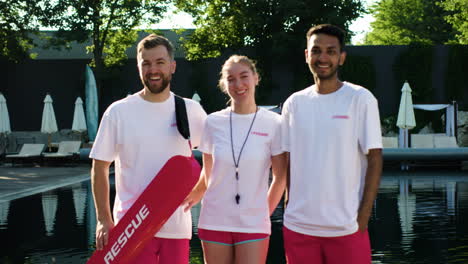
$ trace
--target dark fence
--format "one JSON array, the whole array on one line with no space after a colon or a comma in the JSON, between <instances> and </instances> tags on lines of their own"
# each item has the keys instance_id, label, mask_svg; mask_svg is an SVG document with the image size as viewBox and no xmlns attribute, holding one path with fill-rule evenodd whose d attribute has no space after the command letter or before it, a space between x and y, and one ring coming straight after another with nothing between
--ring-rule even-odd
<instances>
[{"instance_id":1,"label":"dark fence","mask_svg":"<svg viewBox=\"0 0 468 264\"><path fill-rule=\"evenodd\" d=\"M348 56L340 74L342 79L362 85L371 90L378 99L382 118L397 114L400 98L400 93L404 80L408 80L414 92L414 103L448 103L456 99L461 110L468 110L468 46L436 46L426 47L404 46L351 46L347 48ZM90 61L78 59L72 60L29 60L17 64L3 60L0 64L0 76L3 81L0 85L0 91L6 96L13 131L36 131L40 130L44 96L48 93L52 96L59 129L70 129L72 124L74 105L77 96L84 98L84 79L85 65ZM208 113L225 107L227 98L216 88L221 66L230 53L228 52L219 58L192 62L177 58L177 69L172 81L172 90L182 96L191 97L196 90L202 99L202 104ZM280 104L292 93L304 88L313 82L302 52L291 53L291 60L284 60L265 66L259 61L260 74L264 77L257 92L257 100L259 104L270 105ZM113 69L106 75L100 95L100 114L112 103L124 97L128 94L139 91L141 87L135 59L129 59L126 65ZM254 54L245 52L256 60Z\"/></svg>"}]
</instances>

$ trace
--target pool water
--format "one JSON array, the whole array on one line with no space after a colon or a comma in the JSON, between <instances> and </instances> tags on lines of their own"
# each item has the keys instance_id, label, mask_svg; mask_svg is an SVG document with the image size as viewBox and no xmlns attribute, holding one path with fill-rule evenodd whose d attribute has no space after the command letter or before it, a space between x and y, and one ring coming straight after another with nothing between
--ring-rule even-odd
<instances>
[{"instance_id":1,"label":"pool water","mask_svg":"<svg viewBox=\"0 0 468 264\"><path fill-rule=\"evenodd\" d=\"M455 263L468 263L468 172L452 172L436 171L434 172L385 172L382 181L369 226L369 231L373 250L372 255L373 263L422 263L426 264ZM0 204L0 264L16 263L84 263L94 250L95 214L89 181ZM281 230L282 226L282 208L278 208L272 217L272 234L267 263L285 263ZM191 243L190 263L203 263L201 246L196 233L196 228L200 207L196 206L192 210L194 233Z\"/></svg>"}]
</instances>

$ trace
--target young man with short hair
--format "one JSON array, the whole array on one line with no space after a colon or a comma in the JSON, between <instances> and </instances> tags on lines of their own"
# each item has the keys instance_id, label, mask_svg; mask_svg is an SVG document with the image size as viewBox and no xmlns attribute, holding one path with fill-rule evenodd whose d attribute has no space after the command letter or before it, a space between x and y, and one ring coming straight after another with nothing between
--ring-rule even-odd
<instances>
[{"instance_id":1,"label":"young man with short hair","mask_svg":"<svg viewBox=\"0 0 468 264\"><path fill-rule=\"evenodd\" d=\"M284 216L284 241L286 257L289 264L309 263L326 264L360 264L371 263L371 252L367 228L374 200L378 191L382 167L380 121L377 100L366 88L347 82L342 82L338 77L338 69L345 61L344 41L345 37L344 31L335 26L326 24L313 27L307 32L307 48L305 52L305 59L314 78L315 84L290 96L285 103L283 109L283 149L289 153L290 163L289 199Z\"/></svg>"}]
</instances>

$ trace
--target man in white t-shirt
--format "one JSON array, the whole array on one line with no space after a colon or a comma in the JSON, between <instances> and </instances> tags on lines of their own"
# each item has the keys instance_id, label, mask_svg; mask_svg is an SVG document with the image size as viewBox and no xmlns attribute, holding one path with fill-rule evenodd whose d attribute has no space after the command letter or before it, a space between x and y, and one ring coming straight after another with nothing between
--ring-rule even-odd
<instances>
[{"instance_id":1,"label":"man in white t-shirt","mask_svg":"<svg viewBox=\"0 0 468 264\"><path fill-rule=\"evenodd\" d=\"M289 264L307 263L340 264L360 264L371 263L371 253L367 227L373 204L377 194L382 170L381 137L379 114L377 100L366 88L338 80L338 67L344 63L346 56L344 49L344 31L335 26L326 24L313 27L307 32L307 48L305 52L306 61L314 78L315 84L290 96L285 103L283 109L283 136L282 145L285 151L289 152L290 166L289 198L284 217L284 227L283 231L286 257Z\"/></svg>"},{"instance_id":2,"label":"man in white t-shirt","mask_svg":"<svg viewBox=\"0 0 468 264\"><path fill-rule=\"evenodd\" d=\"M93 160L91 175L93 192L97 213L96 246L99 251L107 244L109 231L113 228L131 206L157 173L172 156L179 155L190 156L191 152L188 141L179 135L176 124L174 95L170 90L170 83L176 68L172 44L164 37L151 34L139 42L137 49L137 61L139 72L144 88L139 92L129 96L112 104L104 114L90 156ZM191 236L191 217L190 212L185 212L180 206L169 219L133 263L187 264L189 260L189 240ZM198 103L192 100L185 99L191 135L192 146L198 146L206 117L206 113ZM115 160L115 173L116 195L113 210L113 218L110 211L109 192L109 166Z\"/></svg>"}]
</instances>

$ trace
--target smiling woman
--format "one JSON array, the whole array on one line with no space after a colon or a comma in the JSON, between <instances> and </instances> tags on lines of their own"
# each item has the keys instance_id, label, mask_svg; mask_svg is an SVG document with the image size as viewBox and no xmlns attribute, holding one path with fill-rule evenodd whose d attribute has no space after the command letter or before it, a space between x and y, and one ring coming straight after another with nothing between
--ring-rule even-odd
<instances>
[{"instance_id":1,"label":"smiling woman","mask_svg":"<svg viewBox=\"0 0 468 264\"><path fill-rule=\"evenodd\" d=\"M186 211L203 198L198 232L207 264L218 263L266 263L271 227L270 216L282 197L286 183L286 157L280 146L280 115L258 107L255 100L255 89L259 82L259 76L254 62L246 56L232 55L222 66L219 88L231 98L230 107L213 113L208 116L199 149L203 154L203 172L197 185L185 201L189 204ZM269 186L270 166L272 170L273 183Z\"/></svg>"}]
</instances>

